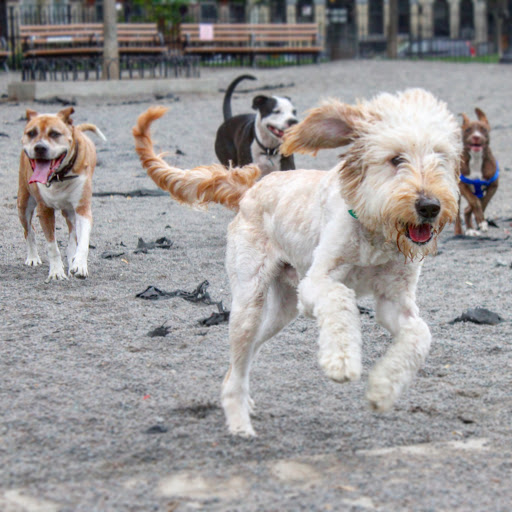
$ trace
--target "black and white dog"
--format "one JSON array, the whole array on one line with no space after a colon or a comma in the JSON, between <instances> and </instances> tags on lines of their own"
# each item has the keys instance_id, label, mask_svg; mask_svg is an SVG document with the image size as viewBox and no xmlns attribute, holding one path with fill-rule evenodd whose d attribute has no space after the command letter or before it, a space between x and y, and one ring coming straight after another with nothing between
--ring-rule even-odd
<instances>
[{"instance_id":1,"label":"black and white dog","mask_svg":"<svg viewBox=\"0 0 512 512\"><path fill-rule=\"evenodd\" d=\"M254 97L252 107L258 113L232 116L231 105L231 96L238 83L246 79L255 80L253 75L241 75L232 82L227 89L224 97L223 108L224 122L218 129L215 142L215 152L220 162L226 166L242 166L252 163L259 165L262 177L274 171L295 170L293 155L286 157L281 155L279 150L285 130L298 122L296 115L296 110L289 98L285 97L259 95Z\"/></svg>"}]
</instances>

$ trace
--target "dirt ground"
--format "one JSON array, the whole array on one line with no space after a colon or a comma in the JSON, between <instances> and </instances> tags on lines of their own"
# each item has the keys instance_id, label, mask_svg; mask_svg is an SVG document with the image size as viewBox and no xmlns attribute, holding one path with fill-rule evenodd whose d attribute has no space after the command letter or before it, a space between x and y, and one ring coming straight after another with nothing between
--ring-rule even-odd
<instances>
[{"instance_id":1,"label":"dirt ground","mask_svg":"<svg viewBox=\"0 0 512 512\"><path fill-rule=\"evenodd\" d=\"M362 381L341 386L326 379L316 363L316 324L301 316L264 347L252 373L252 394L258 410L253 425L260 436L249 441L228 435L219 401L220 385L228 363L227 323L206 327L198 322L217 310L216 306L188 302L180 298L149 302L135 297L150 285L166 290L193 290L206 279L212 300L230 307L230 293L224 266L226 227L234 214L218 206L200 212L179 205L166 196L136 197L109 194L156 188L144 173L134 152L131 129L138 115L152 104L167 104L172 110L153 127L159 149L169 151L169 160L185 168L215 161L213 140L221 118L222 93L168 97L77 99L75 122L93 122L101 128L109 142L96 139L99 161L94 179L95 198L88 279L45 284L48 266L41 230L37 228L42 267L24 267L25 247L16 209L17 171L25 108L55 113L62 105L0 102L0 148L4 163L0 170L0 281L1 285L0 366L0 510L5 512L180 511L511 511L512 498L512 295L511 291L512 231L511 66L501 65L360 61L343 62L272 70L253 70L259 81L240 84L239 89L273 86L271 93L291 96L301 116L323 98L337 97L346 102L420 85L443 99L455 114L483 108L492 124L492 146L501 166L500 187L486 215L497 222L484 240L454 239L452 225L442 233L438 255L425 261L417 301L434 337L431 353L415 381L389 414L372 414L364 398L368 370L391 342L389 336L370 315L362 315L364 371ZM505 321L495 326L449 322L468 309L483 306L499 314ZM328 169L337 161L337 151L326 151L316 158L296 156L297 167ZM245 69L219 69L201 74L217 81L220 90ZM135 253L139 237L149 242L166 236L173 246ZM233 101L234 113L248 112L254 91L237 94ZM59 215L57 234L65 250L65 224ZM168 327L166 337L147 334L160 326ZM1 74L0 94L6 93L8 76ZM361 305L373 309L372 301L361 301Z\"/></svg>"}]
</instances>

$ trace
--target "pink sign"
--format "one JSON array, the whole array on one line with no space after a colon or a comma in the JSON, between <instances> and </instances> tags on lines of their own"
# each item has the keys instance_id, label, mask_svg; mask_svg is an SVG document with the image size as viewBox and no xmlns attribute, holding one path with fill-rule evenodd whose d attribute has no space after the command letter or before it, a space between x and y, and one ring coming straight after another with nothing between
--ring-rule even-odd
<instances>
[{"instance_id":1,"label":"pink sign","mask_svg":"<svg viewBox=\"0 0 512 512\"><path fill-rule=\"evenodd\" d=\"M214 29L212 24L199 24L199 39L202 41L209 41L213 40L214 36Z\"/></svg>"}]
</instances>

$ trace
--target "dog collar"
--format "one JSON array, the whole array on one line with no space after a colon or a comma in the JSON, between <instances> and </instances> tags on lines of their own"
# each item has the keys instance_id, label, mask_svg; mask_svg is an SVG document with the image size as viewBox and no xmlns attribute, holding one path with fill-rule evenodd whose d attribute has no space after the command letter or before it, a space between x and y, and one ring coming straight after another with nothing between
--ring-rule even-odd
<instances>
[{"instance_id":1,"label":"dog collar","mask_svg":"<svg viewBox=\"0 0 512 512\"><path fill-rule=\"evenodd\" d=\"M353 211L355 210L350 209L349 211L348 209L348 212L353 218L357 220L358 219L357 214Z\"/></svg>"},{"instance_id":2,"label":"dog collar","mask_svg":"<svg viewBox=\"0 0 512 512\"><path fill-rule=\"evenodd\" d=\"M75 151L74 155L70 161L61 169L53 173L46 183L46 187L50 187L53 181L60 182L73 179L78 177L77 175L71 176L66 176L67 173L72 169L75 164L77 158L79 147L78 148L78 141L75 146Z\"/></svg>"},{"instance_id":3,"label":"dog collar","mask_svg":"<svg viewBox=\"0 0 512 512\"><path fill-rule=\"evenodd\" d=\"M263 145L261 141L257 137L256 133L254 133L255 139L260 148L264 151L264 153L267 157L271 157L276 155L279 153L279 149L280 145L277 146L273 148L269 148Z\"/></svg>"},{"instance_id":4,"label":"dog collar","mask_svg":"<svg viewBox=\"0 0 512 512\"><path fill-rule=\"evenodd\" d=\"M484 190L492 183L498 179L499 175L499 165L496 161L496 169L495 173L492 178L488 180L484 180L476 179L472 180L461 174L460 179L463 183L474 186L473 194L480 199L484 196Z\"/></svg>"}]
</instances>

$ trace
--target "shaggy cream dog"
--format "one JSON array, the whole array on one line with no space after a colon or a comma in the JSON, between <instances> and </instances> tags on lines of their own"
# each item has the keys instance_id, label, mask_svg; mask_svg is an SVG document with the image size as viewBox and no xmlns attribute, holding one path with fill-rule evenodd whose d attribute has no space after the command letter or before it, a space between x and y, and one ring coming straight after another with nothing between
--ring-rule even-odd
<instances>
[{"instance_id":1,"label":"shaggy cream dog","mask_svg":"<svg viewBox=\"0 0 512 512\"><path fill-rule=\"evenodd\" d=\"M429 328L419 315L415 294L423 258L436 250L436 239L446 223L455 221L458 207L459 162L462 146L459 126L444 104L423 89L413 89L394 95L381 93L372 100L351 105L330 101L311 111L305 119L286 133L283 153L314 153L321 149L347 146L343 160L330 171L302 170L270 174L258 182L259 170L254 166L228 170L217 165L182 170L171 166L155 154L149 132L150 124L164 114L165 107L153 107L141 115L133 132L142 164L156 184L178 201L199 206L212 202L220 203L238 212L228 229L227 266L232 292L232 304L229 329L231 352L231 363L222 387L222 403L231 433L249 436L255 435L250 418L253 405L249 392L249 374L252 362L262 344L277 333L301 312L316 319L319 326L319 363L328 377L338 382L357 380L361 374L361 342L360 321L356 298L366 294L374 295L377 321L391 333L395 341L370 373L367 397L374 410L385 411L391 407L422 365L432 343Z\"/></svg>"}]
</instances>

